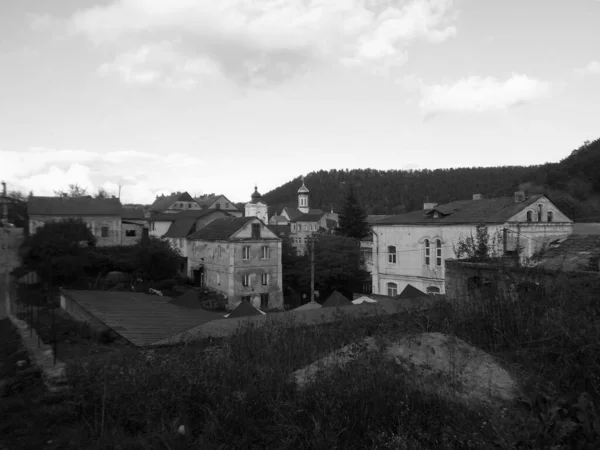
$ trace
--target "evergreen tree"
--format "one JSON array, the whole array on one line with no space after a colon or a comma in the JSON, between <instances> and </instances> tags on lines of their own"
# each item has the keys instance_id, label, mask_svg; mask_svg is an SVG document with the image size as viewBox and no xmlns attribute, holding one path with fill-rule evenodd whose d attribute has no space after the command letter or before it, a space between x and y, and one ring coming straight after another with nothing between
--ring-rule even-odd
<instances>
[{"instance_id":1,"label":"evergreen tree","mask_svg":"<svg viewBox=\"0 0 600 450\"><path fill-rule=\"evenodd\" d=\"M347 195L339 216L339 226L336 231L340 235L352 238L359 239L366 237L369 233L369 226L367 222L367 213L360 205L356 197L353 185L350 185Z\"/></svg>"}]
</instances>

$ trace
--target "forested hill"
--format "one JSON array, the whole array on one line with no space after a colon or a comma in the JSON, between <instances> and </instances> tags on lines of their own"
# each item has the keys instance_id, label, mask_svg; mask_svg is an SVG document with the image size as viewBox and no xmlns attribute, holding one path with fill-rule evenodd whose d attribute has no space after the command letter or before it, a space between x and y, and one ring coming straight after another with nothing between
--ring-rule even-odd
<instances>
[{"instance_id":1,"label":"forested hill","mask_svg":"<svg viewBox=\"0 0 600 450\"><path fill-rule=\"evenodd\" d=\"M420 209L426 201L442 204L461 199L470 199L475 192L487 197L510 196L517 190L523 189L530 194L544 192L565 212L574 218L588 217L600 214L600 154L600 139L593 142L587 142L561 162L534 166L479 167L429 170L392 170L384 171L371 169L335 170L312 172L306 176L305 182L310 191L311 206L328 210L332 207L338 212L342 204L347 186L353 183L360 202L370 214L394 214ZM297 205L297 191L302 182L299 177L262 196L270 206L270 214L279 213L284 206Z\"/></svg>"}]
</instances>

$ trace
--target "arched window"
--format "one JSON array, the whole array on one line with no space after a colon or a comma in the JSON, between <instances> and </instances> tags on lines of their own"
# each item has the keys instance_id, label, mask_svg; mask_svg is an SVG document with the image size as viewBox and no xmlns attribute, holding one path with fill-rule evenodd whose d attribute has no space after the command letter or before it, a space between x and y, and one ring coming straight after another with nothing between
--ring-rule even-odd
<instances>
[{"instance_id":1,"label":"arched window","mask_svg":"<svg viewBox=\"0 0 600 450\"><path fill-rule=\"evenodd\" d=\"M529 210L528 212L527 210L527 222L532 222L533 216L533 211Z\"/></svg>"},{"instance_id":2,"label":"arched window","mask_svg":"<svg viewBox=\"0 0 600 450\"><path fill-rule=\"evenodd\" d=\"M538 222L541 222L542 220L542 204L538 204Z\"/></svg>"},{"instance_id":3,"label":"arched window","mask_svg":"<svg viewBox=\"0 0 600 450\"><path fill-rule=\"evenodd\" d=\"M425 249L424 256L424 261L425 265L429 266L430 264L430 243L429 239L425 239L424 242L424 251Z\"/></svg>"},{"instance_id":4,"label":"arched window","mask_svg":"<svg viewBox=\"0 0 600 450\"><path fill-rule=\"evenodd\" d=\"M441 267L442 265L442 243L440 239L436 239L436 266Z\"/></svg>"},{"instance_id":5,"label":"arched window","mask_svg":"<svg viewBox=\"0 0 600 450\"><path fill-rule=\"evenodd\" d=\"M552 222L553 220L553 211L548 211L547 214L547 222Z\"/></svg>"},{"instance_id":6,"label":"arched window","mask_svg":"<svg viewBox=\"0 0 600 450\"><path fill-rule=\"evenodd\" d=\"M396 257L396 247L394 246L388 246L388 262L394 264L395 264L397 260Z\"/></svg>"},{"instance_id":7,"label":"arched window","mask_svg":"<svg viewBox=\"0 0 600 450\"><path fill-rule=\"evenodd\" d=\"M398 288L396 283L389 282L391 283L387 283L387 288L388 296L397 296L398 294Z\"/></svg>"}]
</instances>

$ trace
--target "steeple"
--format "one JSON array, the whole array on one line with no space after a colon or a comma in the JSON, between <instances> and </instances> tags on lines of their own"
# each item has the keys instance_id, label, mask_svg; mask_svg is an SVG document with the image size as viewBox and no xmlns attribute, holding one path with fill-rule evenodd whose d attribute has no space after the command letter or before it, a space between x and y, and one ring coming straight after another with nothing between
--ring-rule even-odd
<instances>
[{"instance_id":1,"label":"steeple","mask_svg":"<svg viewBox=\"0 0 600 450\"><path fill-rule=\"evenodd\" d=\"M264 223L268 223L268 208L266 202L262 198L261 194L257 191L257 186L255 185L254 193L252 193L250 202L246 203L245 208L245 217L257 217L263 221Z\"/></svg>"},{"instance_id":2,"label":"steeple","mask_svg":"<svg viewBox=\"0 0 600 450\"><path fill-rule=\"evenodd\" d=\"M261 194L257 191L257 187L255 184L255 189L252 195L251 194L251 199L254 200L260 200L262 198Z\"/></svg>"},{"instance_id":3,"label":"steeple","mask_svg":"<svg viewBox=\"0 0 600 450\"><path fill-rule=\"evenodd\" d=\"M310 211L309 202L309 191L304 182L304 177L302 177L302 185L298 191L298 210L303 213L307 213Z\"/></svg>"}]
</instances>

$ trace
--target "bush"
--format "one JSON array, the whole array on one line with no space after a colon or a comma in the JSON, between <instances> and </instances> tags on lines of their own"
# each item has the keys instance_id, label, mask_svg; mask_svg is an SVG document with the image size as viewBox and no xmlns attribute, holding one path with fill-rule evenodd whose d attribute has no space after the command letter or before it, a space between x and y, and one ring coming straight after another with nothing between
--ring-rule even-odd
<instances>
[{"instance_id":1,"label":"bush","mask_svg":"<svg viewBox=\"0 0 600 450\"><path fill-rule=\"evenodd\" d=\"M171 279L166 279L159 282L155 284L155 289L161 290L173 290L173 288L177 285L177 281L175 279L169 278Z\"/></svg>"}]
</instances>

